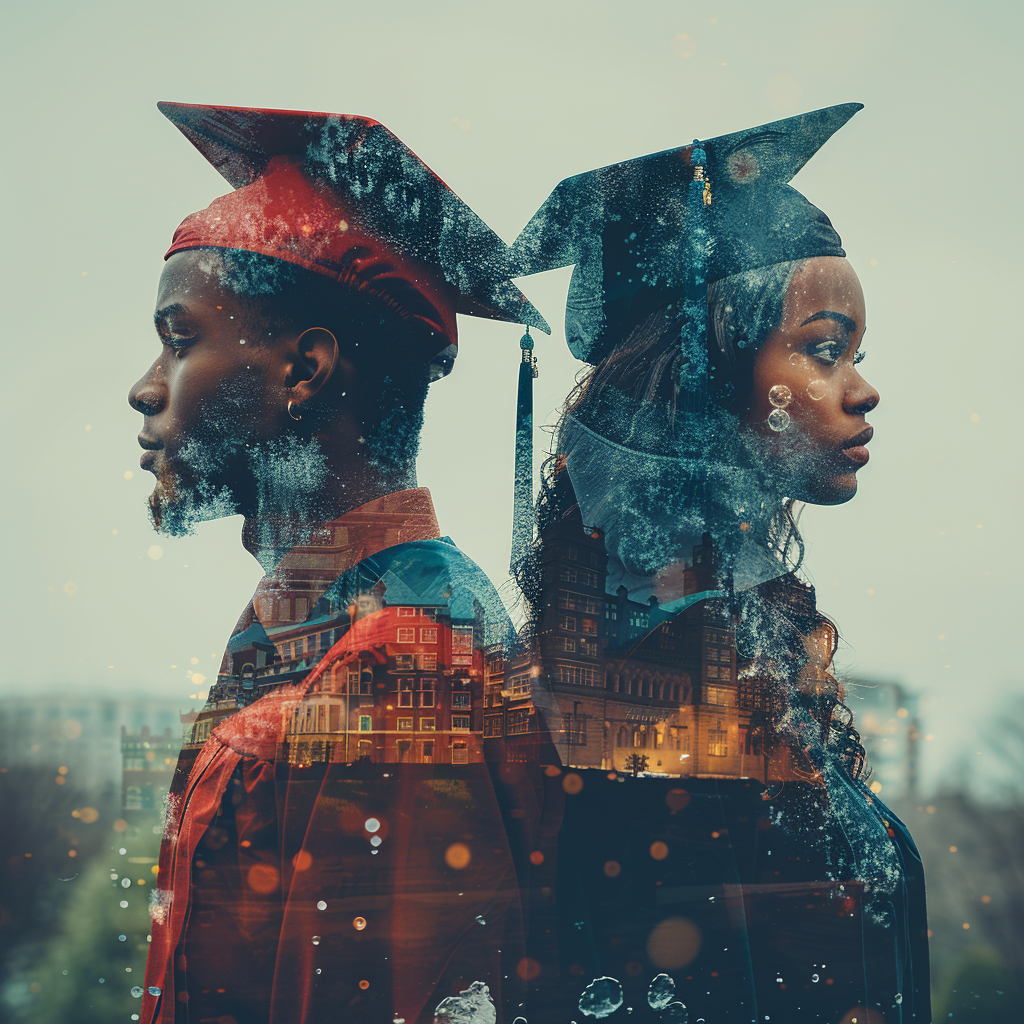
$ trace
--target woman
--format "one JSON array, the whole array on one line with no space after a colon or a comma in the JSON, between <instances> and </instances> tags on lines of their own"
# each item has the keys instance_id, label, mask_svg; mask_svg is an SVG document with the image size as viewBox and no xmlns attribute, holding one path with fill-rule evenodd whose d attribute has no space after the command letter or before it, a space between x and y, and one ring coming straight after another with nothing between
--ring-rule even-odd
<instances>
[{"instance_id":1,"label":"woman","mask_svg":"<svg viewBox=\"0 0 1024 1024\"><path fill-rule=\"evenodd\" d=\"M529 270L575 261L567 318L569 346L592 366L567 401L540 499L538 545L519 570L535 640L532 658L546 723L568 773L551 774L544 800L557 829L553 924L561 976L544 987L545 999L600 1017L622 1012L719 1021L930 1021L923 879L916 849L905 829L866 787L864 752L830 668L838 634L815 607L814 590L796 576L802 552L793 503L835 504L853 498L872 432L866 418L880 399L858 371L866 319L863 292L828 219L787 184L797 169L857 108L851 104L580 176L560 185L517 244Z\"/></svg>"}]
</instances>

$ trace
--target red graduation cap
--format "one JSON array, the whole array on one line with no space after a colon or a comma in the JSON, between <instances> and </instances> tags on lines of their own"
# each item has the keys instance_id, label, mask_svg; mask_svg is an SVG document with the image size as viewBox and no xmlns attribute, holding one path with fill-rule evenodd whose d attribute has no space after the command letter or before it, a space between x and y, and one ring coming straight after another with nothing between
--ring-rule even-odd
<instances>
[{"instance_id":1,"label":"red graduation cap","mask_svg":"<svg viewBox=\"0 0 1024 1024\"><path fill-rule=\"evenodd\" d=\"M195 247L240 249L289 262L380 299L403 318L418 321L438 335L438 350L457 343L456 311L527 325L551 333L542 316L511 281L510 249L452 190L384 126L371 119L353 115L196 105L162 102L157 105L236 190L182 221L164 258Z\"/></svg>"}]
</instances>

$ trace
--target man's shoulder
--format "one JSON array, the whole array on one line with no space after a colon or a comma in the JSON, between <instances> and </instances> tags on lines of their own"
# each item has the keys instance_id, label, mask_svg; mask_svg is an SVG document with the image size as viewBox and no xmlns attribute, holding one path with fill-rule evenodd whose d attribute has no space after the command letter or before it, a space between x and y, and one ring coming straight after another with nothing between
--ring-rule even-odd
<instances>
[{"instance_id":1,"label":"man's shoulder","mask_svg":"<svg viewBox=\"0 0 1024 1024\"><path fill-rule=\"evenodd\" d=\"M492 581L473 559L459 548L450 537L412 541L387 548L360 562L356 569L366 582L375 578L378 594L387 605L446 606L453 619L473 620L482 611L488 634L495 634L492 641L504 640L512 626L506 609Z\"/></svg>"}]
</instances>

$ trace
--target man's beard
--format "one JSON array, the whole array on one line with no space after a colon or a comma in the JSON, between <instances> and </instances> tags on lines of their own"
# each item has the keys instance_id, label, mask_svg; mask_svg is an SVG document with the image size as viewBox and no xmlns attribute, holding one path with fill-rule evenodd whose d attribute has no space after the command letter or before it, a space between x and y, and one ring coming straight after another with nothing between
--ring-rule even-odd
<instances>
[{"instance_id":1,"label":"man's beard","mask_svg":"<svg viewBox=\"0 0 1024 1024\"><path fill-rule=\"evenodd\" d=\"M318 440L286 435L280 438L254 443L237 436L188 440L177 453L177 467L161 459L156 485L149 499L150 518L155 530L170 537L191 534L199 523L241 513L274 519L279 527L284 520L295 524L315 522L321 513L319 500L329 473L326 456ZM235 490L225 480L239 481L251 499L243 503Z\"/></svg>"},{"instance_id":2,"label":"man's beard","mask_svg":"<svg viewBox=\"0 0 1024 1024\"><path fill-rule=\"evenodd\" d=\"M150 520L155 531L170 536L182 536L193 533L198 523L231 516L239 512L238 502L228 485L210 482L223 477L236 447L229 441L223 441L216 446L189 440L177 455L185 471L179 471L165 459L160 461L155 488L148 499Z\"/></svg>"}]
</instances>

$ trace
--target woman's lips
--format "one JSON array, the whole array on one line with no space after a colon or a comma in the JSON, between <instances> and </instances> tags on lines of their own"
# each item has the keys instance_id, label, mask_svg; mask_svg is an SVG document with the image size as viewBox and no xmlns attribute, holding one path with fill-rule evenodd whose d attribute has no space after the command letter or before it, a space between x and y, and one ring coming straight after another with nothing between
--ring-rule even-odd
<instances>
[{"instance_id":1,"label":"woman's lips","mask_svg":"<svg viewBox=\"0 0 1024 1024\"><path fill-rule=\"evenodd\" d=\"M853 462L858 465L863 465L867 463L870 457L866 445L871 440L874 430L869 424L864 430L849 439L842 447L842 452Z\"/></svg>"}]
</instances>

